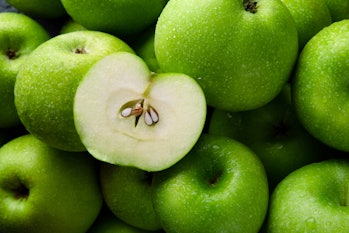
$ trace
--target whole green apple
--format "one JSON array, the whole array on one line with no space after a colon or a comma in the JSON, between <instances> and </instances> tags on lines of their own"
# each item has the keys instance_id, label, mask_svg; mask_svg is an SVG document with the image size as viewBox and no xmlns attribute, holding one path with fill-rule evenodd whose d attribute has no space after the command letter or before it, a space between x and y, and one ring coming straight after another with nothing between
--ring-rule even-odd
<instances>
[{"instance_id":1,"label":"whole green apple","mask_svg":"<svg viewBox=\"0 0 349 233\"><path fill-rule=\"evenodd\" d=\"M325 0L330 11L333 22L340 21L344 19L349 19L349 1L347 0Z\"/></svg>"},{"instance_id":2,"label":"whole green apple","mask_svg":"<svg viewBox=\"0 0 349 233\"><path fill-rule=\"evenodd\" d=\"M196 79L202 87L205 93L208 105L221 109L231 111L239 111L257 108L269 102L280 92L290 75L298 55L298 39L296 26L290 13L283 3L279 0L266 0L262 1L244 0L232 0L228 1L220 0L171 0L165 7L160 16L156 25L155 36L155 52L159 66L163 72L177 72L184 73Z\"/></svg>"},{"instance_id":3,"label":"whole green apple","mask_svg":"<svg viewBox=\"0 0 349 233\"><path fill-rule=\"evenodd\" d=\"M301 50L308 41L318 32L323 28L331 24L332 22L331 15L328 7L325 0L281 0L289 10L295 22L298 33L299 43L299 50Z\"/></svg>"},{"instance_id":4,"label":"whole green apple","mask_svg":"<svg viewBox=\"0 0 349 233\"><path fill-rule=\"evenodd\" d=\"M29 132L44 142L56 148L71 151L82 151L86 149L81 142L80 138L76 131L73 116L73 105L75 93L78 85L80 81L92 65L105 56L118 51L134 52L125 42L118 38L106 33L85 30L64 34L54 37L42 44L29 56L18 74L15 86L15 103L20 119Z\"/></svg>"},{"instance_id":5,"label":"whole green apple","mask_svg":"<svg viewBox=\"0 0 349 233\"><path fill-rule=\"evenodd\" d=\"M333 23L319 32L307 43L299 57L292 86L293 98L295 109L299 119L306 129L315 137L324 143L338 150L349 151L349 106L347 102L348 96L347 85L349 81L348 73L349 71L349 48L348 44L349 30L349 19Z\"/></svg>"},{"instance_id":6,"label":"whole green apple","mask_svg":"<svg viewBox=\"0 0 349 233\"><path fill-rule=\"evenodd\" d=\"M101 187L104 199L105 202L113 214L118 218L130 225L141 229L153 231L162 229L161 228L159 221L154 211L152 203L152 186L151 188L152 180L152 173L135 168L112 165L113 164L101 163L100 178Z\"/></svg>"},{"instance_id":7,"label":"whole green apple","mask_svg":"<svg viewBox=\"0 0 349 233\"><path fill-rule=\"evenodd\" d=\"M2 12L0 15L0 94L1 98L0 105L0 128L8 128L18 126L20 122L14 102L14 87L17 75L18 72L22 64L33 50L42 43L50 39L48 32L37 22L25 15L13 12Z\"/></svg>"},{"instance_id":8,"label":"whole green apple","mask_svg":"<svg viewBox=\"0 0 349 233\"><path fill-rule=\"evenodd\" d=\"M269 196L267 179L263 165L255 154L248 148L239 142L227 137L203 134L191 152L178 163L166 170L154 173L153 178L153 203L155 211L159 217L161 225L166 233L214 233L218 232L235 233L254 233L258 231L264 220L267 210Z\"/></svg>"},{"instance_id":9,"label":"whole green apple","mask_svg":"<svg viewBox=\"0 0 349 233\"><path fill-rule=\"evenodd\" d=\"M96 30L110 33L119 37L127 36L133 34L138 34L154 23L155 23L163 8L166 4L168 0L150 0L146 1L142 0L128 0L126 1L110 0L95 1L91 0L84 1L76 0L61 0L67 12L73 20L90 30Z\"/></svg>"},{"instance_id":10,"label":"whole green apple","mask_svg":"<svg viewBox=\"0 0 349 233\"><path fill-rule=\"evenodd\" d=\"M278 96L267 104L259 108L253 110L238 112L229 112L217 109L213 111L209 124L209 134L227 136L243 143L253 150L263 163L267 174L270 189L274 188L279 182L291 172L307 164L318 161L323 160L330 151L327 147L310 135L303 127L298 120L292 105L290 87L288 83Z\"/></svg>"},{"instance_id":11,"label":"whole green apple","mask_svg":"<svg viewBox=\"0 0 349 233\"><path fill-rule=\"evenodd\" d=\"M348 190L349 184L349 160L326 160L321 162L307 165L293 172L282 181L275 189L271 196L268 216L265 226L267 233L293 233L298 232L335 233L345 233L349 232L349 225L347 223L349 219L349 210L348 206L349 202Z\"/></svg>"},{"instance_id":12,"label":"whole green apple","mask_svg":"<svg viewBox=\"0 0 349 233\"><path fill-rule=\"evenodd\" d=\"M35 17L47 19L53 19L62 17L66 15L66 12L60 0L33 0L29 1L25 0L6 0L6 2L18 10L32 17Z\"/></svg>"},{"instance_id":13,"label":"whole green apple","mask_svg":"<svg viewBox=\"0 0 349 233\"><path fill-rule=\"evenodd\" d=\"M98 181L98 175L95 162L89 154L85 153L77 153L61 151L50 147L33 136L29 134L13 139L0 148L0 232L13 233L22 232L31 233L60 233L64 232L75 233L83 233L87 231L96 219L102 206L103 200Z\"/></svg>"}]
</instances>

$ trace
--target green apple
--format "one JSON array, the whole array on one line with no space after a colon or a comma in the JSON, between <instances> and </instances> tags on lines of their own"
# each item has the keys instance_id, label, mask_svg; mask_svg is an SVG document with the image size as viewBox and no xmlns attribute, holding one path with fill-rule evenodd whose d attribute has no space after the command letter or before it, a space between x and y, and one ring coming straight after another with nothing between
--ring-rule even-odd
<instances>
[{"instance_id":1,"label":"green apple","mask_svg":"<svg viewBox=\"0 0 349 233\"><path fill-rule=\"evenodd\" d=\"M71 32L79 31L83 30L87 30L87 29L70 18L64 22L59 32L59 34L63 34Z\"/></svg>"},{"instance_id":2,"label":"green apple","mask_svg":"<svg viewBox=\"0 0 349 233\"><path fill-rule=\"evenodd\" d=\"M23 65L17 77L15 85L15 103L20 119L29 132L44 142L56 148L69 151L81 151L86 150L79 137L76 131L73 118L73 106L75 91L80 81L92 65L102 58L109 54L119 51L134 52L127 44L118 38L106 33L94 31L79 31L70 33L59 35L43 43L31 54Z\"/></svg>"},{"instance_id":3,"label":"green apple","mask_svg":"<svg viewBox=\"0 0 349 233\"><path fill-rule=\"evenodd\" d=\"M230 138L221 136L203 134L196 145L183 160L170 168L153 174L153 206L166 233L214 233L218 232L233 233L257 233L263 222L267 211L269 194L267 179L263 165L256 155L246 146Z\"/></svg>"},{"instance_id":4,"label":"green apple","mask_svg":"<svg viewBox=\"0 0 349 233\"><path fill-rule=\"evenodd\" d=\"M165 169L173 165L185 156L195 144L203 130L206 118L206 103L204 94L198 83L192 78L184 74L176 73L165 73L155 74L151 72L144 61L139 56L126 52L119 52L105 57L92 66L80 83L77 89L74 102L74 112L75 126L82 142L90 153L99 160L118 165L135 167L147 171L157 171Z\"/></svg>"},{"instance_id":5,"label":"green apple","mask_svg":"<svg viewBox=\"0 0 349 233\"><path fill-rule=\"evenodd\" d=\"M103 211L98 217L97 219L92 226L87 232L88 233L163 233L163 231L149 231L142 229L137 228L128 224L117 218L114 214L109 211Z\"/></svg>"},{"instance_id":6,"label":"green apple","mask_svg":"<svg viewBox=\"0 0 349 233\"><path fill-rule=\"evenodd\" d=\"M0 128L8 128L16 126L20 124L20 122L14 102L14 87L17 74L23 62L27 59L28 55L42 43L50 39L48 32L38 23L28 16L19 13L11 12L1 12L0 16L0 93L1 98L0 105Z\"/></svg>"},{"instance_id":7,"label":"green apple","mask_svg":"<svg viewBox=\"0 0 349 233\"><path fill-rule=\"evenodd\" d=\"M347 104L348 94L347 85L349 81L348 75L349 67L349 48L348 44L349 30L349 19L333 23L316 34L307 44L300 55L296 69L292 85L294 105L299 119L307 130L315 137L324 143L339 150L349 151L349 105Z\"/></svg>"},{"instance_id":8,"label":"green apple","mask_svg":"<svg viewBox=\"0 0 349 233\"><path fill-rule=\"evenodd\" d=\"M286 6L290 12L295 22L298 33L299 43L299 50L301 50L308 41L318 32L323 28L331 24L332 22L330 11L325 1L327 0L281 0Z\"/></svg>"},{"instance_id":9,"label":"green apple","mask_svg":"<svg viewBox=\"0 0 349 233\"><path fill-rule=\"evenodd\" d=\"M50 147L33 136L29 134L14 139L9 142L0 148L0 226L1 232L12 233L22 232L31 233L60 233L64 232L75 233L83 233L87 231L96 219L99 213L103 202L103 198L99 187L98 176L95 161L88 153L77 153L61 151Z\"/></svg>"},{"instance_id":10,"label":"green apple","mask_svg":"<svg viewBox=\"0 0 349 233\"><path fill-rule=\"evenodd\" d=\"M66 15L66 12L60 0L33 0L29 1L25 0L6 0L6 2L18 10L32 17L35 17L47 19L51 19L60 18Z\"/></svg>"},{"instance_id":11,"label":"green apple","mask_svg":"<svg viewBox=\"0 0 349 233\"><path fill-rule=\"evenodd\" d=\"M146 63L151 71L155 72L156 73L161 73L161 70L157 61L154 48L155 27L152 27L142 33L133 45L131 45L137 55L141 57Z\"/></svg>"},{"instance_id":12,"label":"green apple","mask_svg":"<svg viewBox=\"0 0 349 233\"><path fill-rule=\"evenodd\" d=\"M337 233L345 233L349 232L349 225L345 223L349 222L349 160L326 160L321 162L307 165L293 172L288 176L279 184L271 195L269 211L266 223L266 232L271 233L284 233L305 232L328 233L336 232Z\"/></svg>"},{"instance_id":13,"label":"green apple","mask_svg":"<svg viewBox=\"0 0 349 233\"><path fill-rule=\"evenodd\" d=\"M151 188L152 180L152 173L135 168L111 165L113 164L102 163L101 167L100 178L101 187L105 203L114 215L118 218L130 225L138 228L151 231L160 230L161 228L160 223L152 205L152 186Z\"/></svg>"},{"instance_id":14,"label":"green apple","mask_svg":"<svg viewBox=\"0 0 349 233\"><path fill-rule=\"evenodd\" d=\"M209 134L228 136L243 143L251 148L261 160L265 168L267 174L270 190L292 171L305 165L314 162L319 161L324 159L330 150L324 145L309 134L303 127L298 120L292 105L290 90L290 86L286 85L282 91L277 97L267 104L259 108L252 110L240 112L229 112L217 109L213 111L209 124Z\"/></svg>"},{"instance_id":15,"label":"green apple","mask_svg":"<svg viewBox=\"0 0 349 233\"><path fill-rule=\"evenodd\" d=\"M334 22L343 20L344 19L349 19L349 1L347 0L325 0L330 11L332 19Z\"/></svg>"},{"instance_id":16,"label":"green apple","mask_svg":"<svg viewBox=\"0 0 349 233\"><path fill-rule=\"evenodd\" d=\"M166 4L168 0L150 0L146 1L142 0L128 0L126 1L110 0L95 1L91 0L84 1L76 0L62 0L62 3L72 19L86 28L92 30L96 30L110 33L119 37L123 37L127 35L135 34L139 33L154 23L155 23L163 8Z\"/></svg>"},{"instance_id":17,"label":"green apple","mask_svg":"<svg viewBox=\"0 0 349 233\"><path fill-rule=\"evenodd\" d=\"M231 111L238 111L247 110L259 107L270 101L280 92L290 75L298 55L298 39L296 26L290 13L283 3L279 0L233 0L229 1L217 0L171 0L165 7L160 16L156 25L154 47L159 66L165 72L179 72L184 73L196 79L202 87L207 98L208 105L221 109Z\"/></svg>"}]
</instances>

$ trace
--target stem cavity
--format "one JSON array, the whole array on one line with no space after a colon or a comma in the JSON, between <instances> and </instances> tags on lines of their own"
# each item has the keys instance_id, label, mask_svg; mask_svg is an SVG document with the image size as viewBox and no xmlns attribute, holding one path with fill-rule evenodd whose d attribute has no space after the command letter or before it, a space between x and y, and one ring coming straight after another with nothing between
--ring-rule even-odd
<instances>
[{"instance_id":1,"label":"stem cavity","mask_svg":"<svg viewBox=\"0 0 349 233\"><path fill-rule=\"evenodd\" d=\"M257 3L256 1L252 0L243 0L243 5L246 11L254 14L255 13L256 13L258 8Z\"/></svg>"}]
</instances>

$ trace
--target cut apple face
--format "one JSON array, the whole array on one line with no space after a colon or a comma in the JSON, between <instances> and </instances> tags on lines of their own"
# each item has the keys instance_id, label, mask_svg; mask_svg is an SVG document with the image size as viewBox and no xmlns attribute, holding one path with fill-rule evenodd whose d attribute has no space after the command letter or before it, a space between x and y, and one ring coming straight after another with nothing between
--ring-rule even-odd
<instances>
[{"instance_id":1,"label":"cut apple face","mask_svg":"<svg viewBox=\"0 0 349 233\"><path fill-rule=\"evenodd\" d=\"M168 73L156 74L151 72L144 61L139 57L133 54L125 52L119 52L108 56L96 63L89 71L79 85L75 96L74 111L74 118L77 131L81 138L82 142L92 156L99 160L113 164L124 166L130 166L149 171L159 171L168 168L184 157L191 149L197 141L203 129L206 117L206 102L204 94L198 83L192 78L184 74L174 73Z\"/></svg>"}]
</instances>

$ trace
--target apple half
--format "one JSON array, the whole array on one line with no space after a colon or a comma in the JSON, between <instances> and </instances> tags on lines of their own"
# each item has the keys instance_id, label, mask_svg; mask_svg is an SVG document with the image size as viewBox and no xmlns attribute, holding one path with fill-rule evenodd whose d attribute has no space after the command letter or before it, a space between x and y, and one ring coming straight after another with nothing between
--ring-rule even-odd
<instances>
[{"instance_id":1,"label":"apple half","mask_svg":"<svg viewBox=\"0 0 349 233\"><path fill-rule=\"evenodd\" d=\"M156 74L151 72L145 62L139 57L133 54L125 52L119 52L108 56L96 63L89 71L78 86L74 102L74 119L77 131L81 138L82 142L92 156L99 160L113 164L124 166L129 166L149 171L159 171L168 168L184 157L192 148L200 136L205 123L207 109L205 96L199 84L192 78L184 74L176 73L168 73Z\"/></svg>"}]
</instances>

